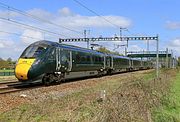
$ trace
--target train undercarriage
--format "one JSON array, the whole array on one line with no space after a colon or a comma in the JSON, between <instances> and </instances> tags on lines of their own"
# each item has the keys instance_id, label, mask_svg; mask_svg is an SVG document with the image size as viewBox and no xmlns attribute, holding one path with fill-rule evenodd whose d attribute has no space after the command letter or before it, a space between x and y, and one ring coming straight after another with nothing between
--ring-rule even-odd
<instances>
[{"instance_id":1,"label":"train undercarriage","mask_svg":"<svg viewBox=\"0 0 180 122\"><path fill-rule=\"evenodd\" d=\"M123 69L113 69L103 70L103 69L96 71L98 70L93 71L89 71L73 72L61 72L47 73L43 76L42 81L43 84L47 86L51 84L52 83L60 83L65 82L65 80L75 79L80 78L91 77L96 76L94 77L99 77L107 75L111 75L117 73L124 72L128 72L132 71L137 70L137 69L129 68L123 68L125 69L121 68ZM143 70L141 69L139 69L139 70Z\"/></svg>"}]
</instances>

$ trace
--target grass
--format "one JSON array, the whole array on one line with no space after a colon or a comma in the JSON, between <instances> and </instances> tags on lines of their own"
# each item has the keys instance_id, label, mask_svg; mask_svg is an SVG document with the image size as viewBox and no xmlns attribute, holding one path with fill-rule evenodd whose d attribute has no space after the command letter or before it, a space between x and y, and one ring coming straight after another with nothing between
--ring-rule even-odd
<instances>
[{"instance_id":1,"label":"grass","mask_svg":"<svg viewBox=\"0 0 180 122\"><path fill-rule=\"evenodd\" d=\"M11 121L15 122L22 121L24 122L29 121L60 121L64 122L71 121L75 121L79 122L86 121L116 121L120 120L133 121L146 121L147 115L149 115L149 111L155 99L162 98L158 94L163 91L166 87L161 88L157 86L165 86L166 82L160 81L162 82L156 81L155 83L150 81L154 80L155 72L140 74L136 75L136 73L129 78L124 79L116 78L112 77L112 79L101 82L91 87L88 87L75 91L71 94L66 95L62 97L54 96L49 96L43 101L30 104L24 104L11 110L1 113L0 117L0 121L7 121L5 122ZM105 100L100 99L100 95L102 90L106 90L106 96ZM156 111L156 117L155 119L159 118L160 111ZM122 84L122 81L130 82L130 84ZM157 98L154 96L159 96Z\"/></svg>"},{"instance_id":2,"label":"grass","mask_svg":"<svg viewBox=\"0 0 180 122\"><path fill-rule=\"evenodd\" d=\"M0 76L0 82L10 81L13 80L17 80L15 76L13 75L11 76Z\"/></svg>"},{"instance_id":3,"label":"grass","mask_svg":"<svg viewBox=\"0 0 180 122\"><path fill-rule=\"evenodd\" d=\"M121 84L121 82L119 82L119 79L111 79L113 80L102 82L95 86L90 88L86 88L82 90L75 92L72 94L65 96L66 97L55 98L51 96L45 101L43 103L31 104L26 104L9 111L4 113L0 116L0 120L6 121L10 120L19 121L69 121L73 120L78 121L90 121L91 119L96 117L102 110L102 103L100 99L99 98L101 90L106 90L107 94L108 95L112 94ZM141 76L135 76L138 77L143 77ZM145 74L148 75L150 74Z\"/></svg>"},{"instance_id":4,"label":"grass","mask_svg":"<svg viewBox=\"0 0 180 122\"><path fill-rule=\"evenodd\" d=\"M161 102L161 106L157 108L154 112L154 121L157 122L180 122L180 72L179 72L176 77L170 89L169 94L168 94L163 97L162 98Z\"/></svg>"},{"instance_id":5,"label":"grass","mask_svg":"<svg viewBox=\"0 0 180 122\"><path fill-rule=\"evenodd\" d=\"M14 70L12 69L10 70L0 70L0 77L3 76L10 76L14 75Z\"/></svg>"},{"instance_id":6,"label":"grass","mask_svg":"<svg viewBox=\"0 0 180 122\"><path fill-rule=\"evenodd\" d=\"M4 70L0 70L0 72L14 72L14 70L13 69L7 70L8 69Z\"/></svg>"}]
</instances>

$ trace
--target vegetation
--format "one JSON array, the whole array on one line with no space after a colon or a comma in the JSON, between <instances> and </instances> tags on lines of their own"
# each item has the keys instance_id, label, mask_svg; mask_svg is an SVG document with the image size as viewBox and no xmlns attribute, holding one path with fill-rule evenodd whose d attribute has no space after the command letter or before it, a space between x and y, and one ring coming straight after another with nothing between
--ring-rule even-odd
<instances>
[{"instance_id":1,"label":"vegetation","mask_svg":"<svg viewBox=\"0 0 180 122\"><path fill-rule=\"evenodd\" d=\"M113 54L118 55L122 55L120 56L124 55L119 53L120 52L114 51L116 52L112 51L111 51L104 47L99 47L97 50L97 51L105 53Z\"/></svg>"},{"instance_id":2,"label":"vegetation","mask_svg":"<svg viewBox=\"0 0 180 122\"><path fill-rule=\"evenodd\" d=\"M6 72L14 72L14 69L2 69L4 70L0 70L0 74L2 71L3 73Z\"/></svg>"},{"instance_id":3,"label":"vegetation","mask_svg":"<svg viewBox=\"0 0 180 122\"><path fill-rule=\"evenodd\" d=\"M157 109L155 109L154 114L154 121L157 122L179 122L180 120L180 106L179 108L180 104L180 72L179 72L176 77L176 78L172 83L172 85L170 89L166 90L167 92L168 90L167 94L164 94L164 96L162 98L160 106L159 105Z\"/></svg>"},{"instance_id":4,"label":"vegetation","mask_svg":"<svg viewBox=\"0 0 180 122\"><path fill-rule=\"evenodd\" d=\"M62 96L58 93L57 95L51 95L47 97L42 101L30 104L25 104L18 107L12 110L5 112L0 115L0 120L5 121L65 121L79 121L77 122L86 121L91 121L95 122L106 121L142 121L152 121L151 118L155 121L164 121L163 117L167 117L165 115L163 116L159 115L161 111L156 110L156 108L162 104L164 96L168 95L168 91L169 87L176 75L176 70L162 70L161 74L159 79L154 78L155 72L140 74L132 75L128 78L121 79L119 76L118 78L112 77L112 79L104 81L90 87L83 88L73 92L73 93L68 95ZM174 85L175 91L176 93L179 89L180 83L176 82L177 84ZM174 106L170 106L174 113L180 109L174 109ZM104 92L106 96L104 98L100 95L104 90L107 92ZM174 102L179 102L179 98ZM163 105L168 103L164 101ZM176 79L180 79L179 75ZM61 96L59 98L58 94ZM154 108L156 111L154 113Z\"/></svg>"},{"instance_id":5,"label":"vegetation","mask_svg":"<svg viewBox=\"0 0 180 122\"><path fill-rule=\"evenodd\" d=\"M178 57L178 66L180 66L180 57Z\"/></svg>"},{"instance_id":6,"label":"vegetation","mask_svg":"<svg viewBox=\"0 0 180 122\"><path fill-rule=\"evenodd\" d=\"M5 60L1 58L0 59L0 69L14 69L15 63L16 65L16 61L14 61L10 58L9 58L6 60Z\"/></svg>"},{"instance_id":7,"label":"vegetation","mask_svg":"<svg viewBox=\"0 0 180 122\"><path fill-rule=\"evenodd\" d=\"M111 80L103 80L103 81L91 86L76 90L69 94L62 96L61 92L54 94L46 95L44 99L42 95L39 102L31 103L27 103L19 106L11 110L1 113L0 117L0 121L65 121L79 121L77 122L86 121L100 122L103 121L135 121L140 122L145 121L166 122L176 122L180 121L180 116L179 118L180 110L180 73L175 69L165 69L161 71L161 75L157 80L155 77L155 70L149 73L137 74L131 74L128 78L124 79L119 77L115 77L113 76ZM105 97L101 97L101 93L105 93ZM171 81L176 78L174 82Z\"/></svg>"},{"instance_id":8,"label":"vegetation","mask_svg":"<svg viewBox=\"0 0 180 122\"><path fill-rule=\"evenodd\" d=\"M17 81L16 77L13 75L11 76L0 76L0 82L4 82L12 80L13 81Z\"/></svg>"}]
</instances>

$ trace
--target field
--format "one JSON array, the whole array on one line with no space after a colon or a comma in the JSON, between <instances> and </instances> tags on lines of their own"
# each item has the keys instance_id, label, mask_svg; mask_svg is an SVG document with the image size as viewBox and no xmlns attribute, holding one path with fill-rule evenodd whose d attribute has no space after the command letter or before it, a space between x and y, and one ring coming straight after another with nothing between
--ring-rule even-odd
<instances>
[{"instance_id":1,"label":"field","mask_svg":"<svg viewBox=\"0 0 180 122\"><path fill-rule=\"evenodd\" d=\"M98 78L87 79L74 82L70 82L64 83L60 85L56 85L29 90L11 94L7 95L1 95L0 103L0 121L11 121L15 122L22 121L62 121L66 122L72 121L85 122L90 121L94 122L109 121L115 122L116 121L136 121L141 122L162 121L164 116L166 112L166 104L163 103L162 100L169 97L169 92L172 88L178 94L174 94L175 96L179 94L178 91L180 87L176 86L178 85L180 86L179 82L174 82L173 83L174 79L179 80L180 78L177 74L179 70L173 69L169 70L161 70L161 74L159 79L155 78L155 70L133 72L131 73L120 74ZM170 110L173 115L174 115L174 109ZM24 97L20 96L23 94L27 96ZM168 117L171 118L171 113ZM177 103L176 107L179 107ZM175 110L178 111L179 109Z\"/></svg>"},{"instance_id":2,"label":"field","mask_svg":"<svg viewBox=\"0 0 180 122\"><path fill-rule=\"evenodd\" d=\"M11 69L9 70L5 69L7 70L0 70L0 72L13 72L15 71Z\"/></svg>"},{"instance_id":3,"label":"field","mask_svg":"<svg viewBox=\"0 0 180 122\"><path fill-rule=\"evenodd\" d=\"M0 70L0 77L3 76L13 76L14 74L14 70L10 69L12 70Z\"/></svg>"}]
</instances>

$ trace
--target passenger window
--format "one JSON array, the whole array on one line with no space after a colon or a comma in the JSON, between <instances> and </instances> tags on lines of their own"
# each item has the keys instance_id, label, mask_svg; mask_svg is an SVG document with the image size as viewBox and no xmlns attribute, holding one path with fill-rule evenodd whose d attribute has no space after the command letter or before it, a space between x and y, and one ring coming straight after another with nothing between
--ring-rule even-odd
<instances>
[{"instance_id":1,"label":"passenger window","mask_svg":"<svg viewBox=\"0 0 180 122\"><path fill-rule=\"evenodd\" d=\"M82 62L85 62L86 60L84 56L82 56L81 59Z\"/></svg>"},{"instance_id":2,"label":"passenger window","mask_svg":"<svg viewBox=\"0 0 180 122\"><path fill-rule=\"evenodd\" d=\"M76 61L79 62L81 61L80 57L77 53L76 55Z\"/></svg>"},{"instance_id":3,"label":"passenger window","mask_svg":"<svg viewBox=\"0 0 180 122\"><path fill-rule=\"evenodd\" d=\"M98 62L98 57L95 57L95 62Z\"/></svg>"},{"instance_id":4,"label":"passenger window","mask_svg":"<svg viewBox=\"0 0 180 122\"><path fill-rule=\"evenodd\" d=\"M99 62L101 62L101 57L99 57Z\"/></svg>"},{"instance_id":5,"label":"passenger window","mask_svg":"<svg viewBox=\"0 0 180 122\"><path fill-rule=\"evenodd\" d=\"M94 63L95 61L95 56L92 57L93 61Z\"/></svg>"},{"instance_id":6,"label":"passenger window","mask_svg":"<svg viewBox=\"0 0 180 122\"><path fill-rule=\"evenodd\" d=\"M90 62L90 56L87 56L87 61Z\"/></svg>"}]
</instances>

